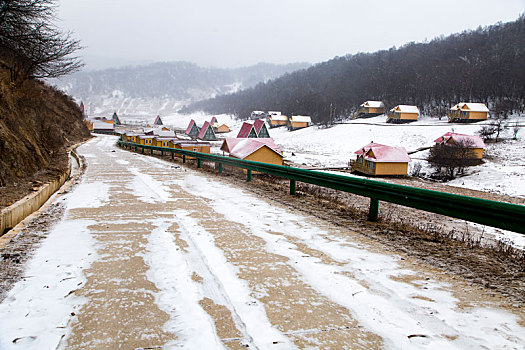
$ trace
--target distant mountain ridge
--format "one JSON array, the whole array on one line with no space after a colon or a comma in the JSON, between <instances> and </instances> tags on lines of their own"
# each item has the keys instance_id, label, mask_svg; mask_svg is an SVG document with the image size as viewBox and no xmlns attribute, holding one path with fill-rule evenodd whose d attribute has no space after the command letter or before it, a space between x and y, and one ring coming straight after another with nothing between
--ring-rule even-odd
<instances>
[{"instance_id":1,"label":"distant mountain ridge","mask_svg":"<svg viewBox=\"0 0 525 350\"><path fill-rule=\"evenodd\" d=\"M147 65L105 69L97 71L80 72L53 82L58 87L77 99L84 101L90 114L109 114L116 110L120 113L137 115L166 114L178 110L182 105L223 94L239 91L291 72L309 67L309 63L296 63L281 65L262 63L252 66L233 69L213 68L204 68L189 62L162 62Z\"/></svg>"}]
</instances>

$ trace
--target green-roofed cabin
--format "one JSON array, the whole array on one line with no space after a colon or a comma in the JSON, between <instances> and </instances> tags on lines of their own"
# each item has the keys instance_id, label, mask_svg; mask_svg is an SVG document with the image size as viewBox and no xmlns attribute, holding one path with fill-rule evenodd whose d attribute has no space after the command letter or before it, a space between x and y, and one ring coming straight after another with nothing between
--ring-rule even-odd
<instances>
[{"instance_id":1,"label":"green-roofed cabin","mask_svg":"<svg viewBox=\"0 0 525 350\"><path fill-rule=\"evenodd\" d=\"M116 124L114 125L121 125L121 122L116 112L117 111L115 111L112 117L112 121Z\"/></svg>"}]
</instances>

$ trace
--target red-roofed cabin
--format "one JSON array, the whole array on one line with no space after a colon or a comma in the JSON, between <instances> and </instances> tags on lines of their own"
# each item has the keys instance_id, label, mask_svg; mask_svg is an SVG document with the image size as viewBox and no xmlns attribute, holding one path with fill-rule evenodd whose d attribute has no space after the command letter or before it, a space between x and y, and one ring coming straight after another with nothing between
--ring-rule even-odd
<instances>
[{"instance_id":1,"label":"red-roofed cabin","mask_svg":"<svg viewBox=\"0 0 525 350\"><path fill-rule=\"evenodd\" d=\"M258 138L270 138L270 136L264 120L260 119L256 119L253 123L253 126L256 132Z\"/></svg>"},{"instance_id":2,"label":"red-roofed cabin","mask_svg":"<svg viewBox=\"0 0 525 350\"><path fill-rule=\"evenodd\" d=\"M482 159L483 155L483 151L485 146L484 142L481 137L450 132L448 132L440 137L433 141L437 144L442 144L446 145L464 147L468 149L469 151L467 155L469 159ZM462 151L462 156L465 156Z\"/></svg>"},{"instance_id":3,"label":"red-roofed cabin","mask_svg":"<svg viewBox=\"0 0 525 350\"><path fill-rule=\"evenodd\" d=\"M189 136L194 139L198 136L200 131L194 120L192 119L189 124L185 132L185 134Z\"/></svg>"},{"instance_id":4,"label":"red-roofed cabin","mask_svg":"<svg viewBox=\"0 0 525 350\"><path fill-rule=\"evenodd\" d=\"M226 153L235 158L277 165L283 165L283 157L281 149L274 142L272 138L226 138L221 146L221 150Z\"/></svg>"},{"instance_id":5,"label":"red-roofed cabin","mask_svg":"<svg viewBox=\"0 0 525 350\"><path fill-rule=\"evenodd\" d=\"M237 138L257 138L257 133L252 123L244 122L237 136Z\"/></svg>"},{"instance_id":6,"label":"red-roofed cabin","mask_svg":"<svg viewBox=\"0 0 525 350\"><path fill-rule=\"evenodd\" d=\"M216 141L217 139L212 127L209 122L206 121L202 127L197 137L200 140L212 141Z\"/></svg>"},{"instance_id":7,"label":"red-roofed cabin","mask_svg":"<svg viewBox=\"0 0 525 350\"><path fill-rule=\"evenodd\" d=\"M357 155L356 161L352 163L352 171L374 176L391 175L407 175L408 169L408 164L411 160L406 151L403 147L392 147L372 142L353 153Z\"/></svg>"},{"instance_id":8,"label":"red-roofed cabin","mask_svg":"<svg viewBox=\"0 0 525 350\"><path fill-rule=\"evenodd\" d=\"M154 125L163 125L163 123L160 117L160 115L157 115L157 116L154 122Z\"/></svg>"}]
</instances>

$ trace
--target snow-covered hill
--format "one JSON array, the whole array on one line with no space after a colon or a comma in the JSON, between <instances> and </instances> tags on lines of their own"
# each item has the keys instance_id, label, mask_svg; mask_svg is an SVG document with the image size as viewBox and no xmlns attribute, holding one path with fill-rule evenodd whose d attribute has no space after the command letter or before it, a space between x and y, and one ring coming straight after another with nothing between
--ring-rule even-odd
<instances>
[{"instance_id":1,"label":"snow-covered hill","mask_svg":"<svg viewBox=\"0 0 525 350\"><path fill-rule=\"evenodd\" d=\"M308 67L309 64L301 63L282 65L266 64L262 63L248 67L232 69L204 68L188 62L165 62L139 66L134 66L87 72L80 72L51 82L79 101L83 101L88 110L88 114L93 116L102 115L110 115L116 110L120 116L145 117L159 114L163 115L175 112L186 104L218 95L229 93L252 87L261 82L265 82L290 72Z\"/></svg>"}]
</instances>

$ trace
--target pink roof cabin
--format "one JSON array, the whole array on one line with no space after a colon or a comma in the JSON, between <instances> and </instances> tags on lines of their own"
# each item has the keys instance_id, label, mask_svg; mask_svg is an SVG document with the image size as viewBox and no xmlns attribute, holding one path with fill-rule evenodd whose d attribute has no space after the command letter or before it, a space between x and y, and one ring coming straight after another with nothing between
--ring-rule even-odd
<instances>
[{"instance_id":1,"label":"pink roof cabin","mask_svg":"<svg viewBox=\"0 0 525 350\"><path fill-rule=\"evenodd\" d=\"M199 135L200 131L194 120L192 119L189 124L185 132L185 134L193 138L195 138Z\"/></svg>"},{"instance_id":2,"label":"pink roof cabin","mask_svg":"<svg viewBox=\"0 0 525 350\"><path fill-rule=\"evenodd\" d=\"M197 137L198 139L203 140L212 141L217 140L217 138L209 122L206 121L200 130L200 131Z\"/></svg>"},{"instance_id":3,"label":"pink roof cabin","mask_svg":"<svg viewBox=\"0 0 525 350\"><path fill-rule=\"evenodd\" d=\"M258 138L270 138L268 131L265 124L265 121L261 119L257 119L253 122L253 126L256 132Z\"/></svg>"},{"instance_id":4,"label":"pink roof cabin","mask_svg":"<svg viewBox=\"0 0 525 350\"><path fill-rule=\"evenodd\" d=\"M215 124L216 122L217 124L217 119L216 117L212 117L212 118L209 123L211 125Z\"/></svg>"},{"instance_id":5,"label":"pink roof cabin","mask_svg":"<svg viewBox=\"0 0 525 350\"><path fill-rule=\"evenodd\" d=\"M237 136L237 138L257 138L257 133L252 123L244 122Z\"/></svg>"},{"instance_id":6,"label":"pink roof cabin","mask_svg":"<svg viewBox=\"0 0 525 350\"><path fill-rule=\"evenodd\" d=\"M408 164L411 160L406 151L403 147L393 147L372 142L353 153L358 155L352 166L352 170L369 175L407 175L408 169Z\"/></svg>"},{"instance_id":7,"label":"pink roof cabin","mask_svg":"<svg viewBox=\"0 0 525 350\"><path fill-rule=\"evenodd\" d=\"M221 147L221 151L228 153L232 157L248 160L272 164L282 165L282 152L279 146L277 146L271 138L226 138Z\"/></svg>"},{"instance_id":8,"label":"pink roof cabin","mask_svg":"<svg viewBox=\"0 0 525 350\"><path fill-rule=\"evenodd\" d=\"M485 147L484 141L481 137L473 135L468 135L450 132L447 133L433 141L437 144L456 145L461 145L472 150L472 159L482 159L483 155L483 150Z\"/></svg>"}]
</instances>

